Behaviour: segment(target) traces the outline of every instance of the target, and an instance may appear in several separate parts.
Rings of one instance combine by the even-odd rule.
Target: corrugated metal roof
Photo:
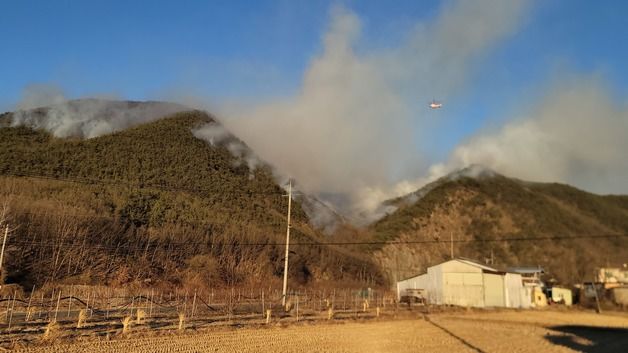
[[[524,267],[514,267],[508,268],[508,271],[511,272],[523,274],[544,273],[544,269],[538,266],[534,267],[530,266],[526,266]]]
[[[476,267],[481,268],[481,269],[495,272],[499,272],[499,270],[495,268],[487,266],[483,264],[476,262],[472,260],[461,258],[457,258],[449,261],[457,261]]]

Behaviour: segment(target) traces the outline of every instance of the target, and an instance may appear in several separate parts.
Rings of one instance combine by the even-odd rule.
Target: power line
[[[179,191],[192,193],[211,192],[212,190],[205,188],[182,187],[173,185],[157,184],[147,184],[140,181],[135,182],[127,181],[121,181],[101,179],[96,179],[76,177],[64,177],[53,175],[48,175],[25,172],[2,172],[0,175],[4,176],[19,177],[58,181],[75,183],[87,185],[92,185],[96,184],[112,186],[123,186],[131,188],[150,189],[156,189],[166,191]],[[240,195],[284,195],[284,191],[264,191],[242,190],[243,191],[236,193]],[[225,194],[224,190],[219,193]]]
[[[599,235],[548,236],[536,237],[520,237],[493,239],[461,239],[453,240],[427,239],[412,241],[384,241],[340,242],[299,242],[289,244],[295,246],[347,246],[370,245],[397,245],[428,244],[474,243],[516,242],[531,241],[565,240],[584,239],[604,239],[628,237],[628,234],[603,234]],[[4,172],[4,176],[26,177],[40,179],[79,183],[86,184],[120,185],[132,187],[138,187],[139,185],[117,181],[98,179],[76,178],[67,178],[55,176],[29,173],[18,173]],[[210,190],[198,188],[185,188],[162,185],[149,185],[143,184],[139,187],[162,189],[168,191],[207,192]],[[28,214],[62,215],[74,217],[89,217],[111,219],[116,219],[113,217],[100,215],[51,213],[45,212],[40,213],[32,212],[22,212]],[[226,243],[198,242],[194,243],[190,242],[184,242],[180,243],[172,242],[168,242],[167,246],[214,245],[226,246]],[[232,246],[285,246],[287,243],[270,243],[266,242],[260,243],[235,243],[228,243]],[[249,191],[243,190],[242,194],[284,195],[283,192],[269,192]],[[128,246],[98,246],[102,249],[108,248],[112,249],[129,248]],[[67,243],[63,246],[72,246],[72,243]],[[35,244],[32,242],[24,242],[23,244]],[[142,246],[137,249],[143,249],[146,247]],[[17,244],[20,242],[12,242],[12,244]],[[58,242],[53,246],[59,246]],[[39,245],[45,246],[44,242]]]
[[[166,242],[157,240],[153,241],[143,240],[148,241],[148,245],[138,246],[127,244],[114,245],[84,244],[76,242],[32,241],[21,240],[17,241],[12,241],[11,245],[51,246],[52,247],[62,246],[67,248],[70,247],[105,249],[109,249],[113,250],[117,249],[138,250],[154,249],[154,247],[171,248],[206,246],[237,247],[276,247],[285,246],[286,242],[210,242]],[[599,239],[628,238],[628,234],[603,234],[599,235],[550,236],[536,237],[522,237],[494,239],[472,239],[454,240],[455,243],[485,243],[508,242],[539,241],[564,240],[591,239]],[[291,242],[289,246],[310,246],[314,247],[323,246],[389,245],[443,244],[449,244],[451,240],[445,240],[435,239],[433,240],[398,241],[326,242]]]

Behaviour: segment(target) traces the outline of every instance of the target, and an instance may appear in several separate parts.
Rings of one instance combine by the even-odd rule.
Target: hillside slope
[[[601,196],[585,192],[567,185],[552,183],[531,183],[505,177],[489,171],[470,177],[468,171],[464,171],[445,177],[406,197],[391,201],[399,209],[370,226],[373,236],[380,241],[414,241],[420,244],[386,245],[375,250],[375,256],[392,278],[405,277],[424,271],[426,267],[450,257],[450,240],[454,238],[454,255],[490,262],[492,257],[495,266],[504,268],[519,265],[540,265],[546,268],[548,275],[563,283],[576,283],[591,279],[595,267],[624,263],[628,257],[628,237],[591,239],[580,237],[628,234],[628,196]],[[566,237],[566,239],[528,241],[524,239],[541,237]],[[523,239],[516,241],[500,241],[506,238]]]
[[[286,201],[285,192],[274,180],[269,166],[259,163],[252,167],[247,162],[245,153],[233,154],[233,145],[241,150],[248,148],[230,134],[213,144],[195,137],[194,132],[199,127],[220,126],[211,116],[199,111],[187,111],[118,132],[89,139],[53,137],[50,133],[25,126],[0,127],[0,201],[7,202],[11,210],[9,222],[17,225],[9,253],[13,260],[5,267],[7,280],[27,285],[61,281],[77,283],[98,282],[121,284],[154,283],[194,285],[230,285],[277,280],[282,272],[283,247],[271,244],[284,242]],[[290,273],[293,279],[303,283],[315,281],[366,279],[382,283],[376,267],[368,258],[343,249],[303,246],[295,249]],[[293,202],[293,241],[319,242],[325,237],[310,226],[299,202]]]

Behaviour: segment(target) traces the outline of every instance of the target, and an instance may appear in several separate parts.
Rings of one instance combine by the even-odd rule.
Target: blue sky
[[[98,1],[26,1],[0,1],[0,41],[4,53],[0,62],[0,101],[5,105],[16,101],[25,85],[42,82],[60,85],[71,97],[99,93],[115,93],[127,98],[146,99],[180,86],[218,97],[229,97],[283,94],[297,88],[303,71],[310,59],[320,51],[320,38],[328,21],[329,8],[338,1]],[[602,70],[619,90],[626,92],[628,51],[625,21],[628,5],[621,1],[609,1],[593,4],[589,1],[550,0],[537,3],[517,35],[503,43],[480,64],[473,82],[477,98],[502,98],[528,90],[543,82],[558,65],[569,65],[572,69],[587,71]],[[435,15],[442,3],[438,1],[347,1],[342,3],[363,18],[364,30],[360,44],[363,48],[384,47],[399,40],[414,24]]]
[[[383,51],[401,41],[414,26],[435,17],[444,4],[440,1],[183,1],[13,1],[0,1],[0,46],[0,109],[9,109],[19,100],[24,87],[36,83],[58,84],[71,98],[92,95],[115,95],[122,98],[143,100],[168,97],[180,93],[209,97],[213,100],[253,100],[292,94],[299,89],[303,73],[312,59],[322,51],[321,39],[329,22],[329,12],[334,5],[341,4],[358,15],[364,27],[356,51]],[[439,113],[451,117],[435,123],[437,129],[448,129],[448,134],[435,134],[426,144],[434,148],[434,159],[443,158],[457,142],[476,131],[497,122],[510,110],[540,95],[555,75],[566,71],[581,74],[600,73],[621,100],[628,92],[628,30],[625,25],[628,3],[621,1],[550,0],[532,2],[533,6],[516,32],[479,58],[470,72],[466,87],[446,102],[447,111]]]

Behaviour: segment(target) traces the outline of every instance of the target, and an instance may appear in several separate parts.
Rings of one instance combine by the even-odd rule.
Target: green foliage
[[[72,278],[89,278],[97,282],[124,284],[146,280],[167,282],[173,284],[198,283],[212,280],[216,283],[234,285],[249,281],[267,281],[282,276],[282,246],[245,246],[240,243],[280,243],[284,241],[287,203],[283,189],[275,183],[270,166],[262,165],[252,170],[222,145],[214,146],[195,137],[191,131],[204,124],[218,124],[204,112],[190,111],[108,135],[86,140],[56,138],[44,131],[35,131],[26,127],[0,127],[0,175],[0,197],[13,198],[15,217],[22,225],[15,236],[33,240],[32,245],[19,250],[23,256],[9,269],[14,273],[25,273],[14,281],[38,284]],[[366,273],[379,284],[383,280],[371,259],[328,247],[295,249],[295,266],[290,275],[303,281],[356,278]],[[299,202],[295,201],[292,209],[294,241],[321,241],[325,237],[311,228]],[[72,252],[60,251],[58,258],[48,256],[49,244],[39,245],[41,241],[54,242],[57,250],[70,241]],[[71,237],[59,229],[72,229]]]
[[[395,240],[402,234],[421,240],[435,234],[424,234],[429,229],[433,229],[435,222],[443,222],[441,233],[456,232],[457,238],[475,240],[456,246],[456,254],[482,261],[493,256],[503,267],[519,265],[541,265],[560,281],[572,283],[590,279],[594,267],[623,262],[628,254],[628,237],[588,239],[570,239],[569,237],[628,234],[628,196],[601,196],[585,192],[566,185],[558,184],[528,183],[496,175],[479,179],[461,178],[454,180],[443,179],[419,201],[413,204],[405,204],[397,199],[398,210],[372,225],[371,229],[374,238],[383,241]],[[553,240],[500,242],[495,240],[506,238],[536,238],[540,237],[566,237],[566,239]],[[431,247],[426,244],[422,253],[433,258],[441,243]],[[448,210],[459,212],[445,220],[435,221],[430,217],[434,214],[447,215]],[[447,251],[442,251],[442,260],[448,257]]]

